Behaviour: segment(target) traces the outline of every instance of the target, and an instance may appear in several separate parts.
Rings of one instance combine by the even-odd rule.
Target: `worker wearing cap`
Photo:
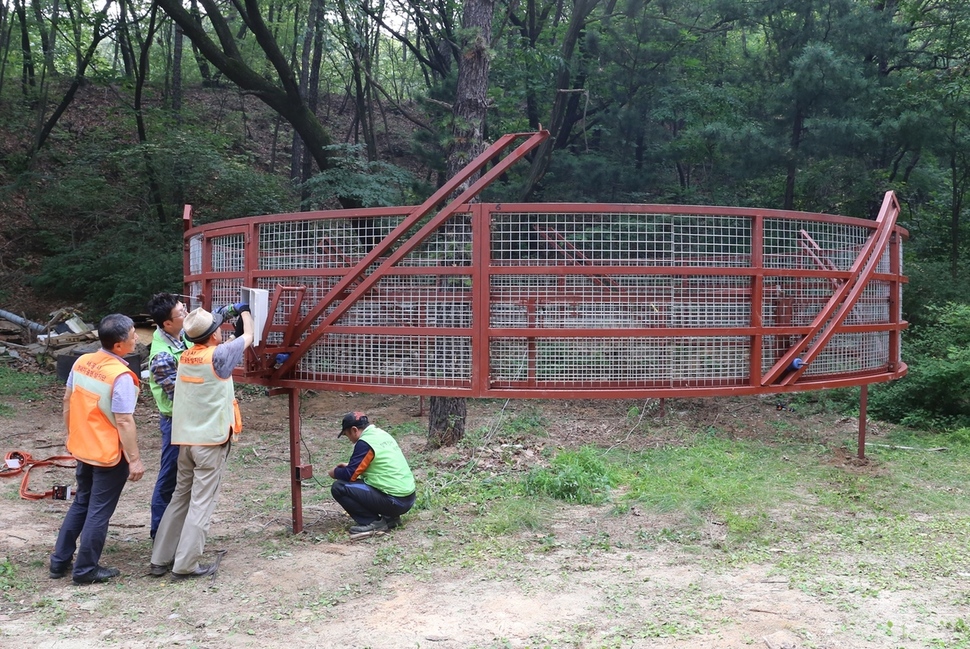
[[[245,350],[254,342],[253,321],[248,305],[235,305],[243,324],[242,335],[223,343],[222,329],[223,315],[219,312],[211,313],[200,307],[189,313],[182,324],[185,337],[194,345],[183,352],[179,361],[173,405],[172,444],[179,447],[176,487],[156,533],[150,568],[150,575],[163,576],[170,568],[174,578],[197,577],[213,574],[218,564],[201,564],[210,522],[218,497],[231,443],[241,430],[241,420],[234,394],[232,371],[242,360]]]
[[[337,437],[346,437],[355,445],[349,462],[339,464],[327,473],[335,480],[331,488],[333,497],[357,523],[349,529],[352,536],[383,532],[400,525],[400,516],[409,511],[415,503],[415,480],[408,464],[395,439],[387,432],[369,423],[368,417],[362,412],[350,412],[343,417],[341,430]]]

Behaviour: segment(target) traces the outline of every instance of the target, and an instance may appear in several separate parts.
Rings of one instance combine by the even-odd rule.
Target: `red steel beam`
[[[768,385],[777,381],[784,385],[790,385],[796,381],[836,332],[839,326],[854,306],[871,279],[893,233],[900,208],[893,192],[887,192],[877,220],[878,224],[850,270],[849,280],[842,284],[815,318],[808,332],[782,356],[762,379],[762,385]],[[788,368],[805,348],[802,368],[786,373]]]
[[[534,133],[520,133],[504,135],[441,187],[437,192],[415,209],[387,236],[359,261],[355,267],[336,283],[321,301],[312,308],[296,328],[296,335],[300,336],[310,328],[314,320],[328,309],[346,289],[355,286],[313,331],[309,332],[298,348],[273,374],[273,379],[279,379],[291,370],[303,355],[346,310],[391,268],[418,245],[465,204],[476,196],[509,167],[550,136],[548,131],[542,130]],[[452,201],[408,240],[404,242],[370,274],[362,278],[367,268],[375,261],[399,238],[470,178],[515,141],[527,135],[527,140],[495,165]]]

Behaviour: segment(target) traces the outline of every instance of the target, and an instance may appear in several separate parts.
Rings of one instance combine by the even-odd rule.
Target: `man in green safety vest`
[[[162,292],[154,295],[148,303],[147,308],[156,325],[149,354],[149,386],[159,411],[159,425],[161,436],[160,464],[151,501],[150,537],[154,539],[161,519],[175,489],[179,448],[171,444],[172,426],[172,406],[179,359],[187,345],[182,336],[183,322],[188,311],[177,295]]]
[[[337,438],[344,436],[355,445],[349,462],[339,464],[327,473],[336,481],[332,484],[331,492],[334,498],[357,523],[349,529],[352,538],[384,532],[400,525],[400,517],[414,506],[415,498],[415,481],[407,461],[394,438],[387,432],[371,424],[366,414],[359,412],[350,412],[343,417],[341,431]]]

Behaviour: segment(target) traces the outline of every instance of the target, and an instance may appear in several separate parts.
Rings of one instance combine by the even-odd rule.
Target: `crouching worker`
[[[369,423],[368,417],[359,411],[343,416],[341,431],[337,438],[344,436],[355,445],[349,462],[339,464],[328,472],[335,481],[330,489],[333,497],[356,522],[349,530],[352,537],[384,532],[400,525],[400,517],[413,507],[415,500],[415,480],[408,464],[396,441],[389,433]]]

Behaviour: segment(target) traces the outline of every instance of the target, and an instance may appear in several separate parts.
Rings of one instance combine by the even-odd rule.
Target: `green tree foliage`
[[[23,233],[26,251],[45,260],[33,279],[34,288],[64,300],[85,302],[90,316],[111,311],[141,312],[146,296],[160,290],[177,290],[182,280],[181,219],[160,223],[144,199],[148,195],[145,148],[150,149],[164,195],[172,202],[177,195],[195,207],[195,222],[202,223],[242,216],[290,211],[294,208],[293,195],[282,178],[261,173],[245,160],[221,153],[215,139],[181,132],[158,144],[134,145],[112,148],[108,142],[91,150],[62,167],[34,180],[45,189],[31,202],[32,228]]]
[[[175,291],[181,284],[181,265],[179,240],[169,228],[163,228],[153,219],[144,219],[139,222],[123,223],[97,233],[76,246],[54,254],[45,261],[41,271],[34,281],[35,286],[51,295],[68,300],[83,296],[87,314],[118,312],[138,313],[143,311],[147,296],[162,290]]]
[[[334,209],[337,197],[349,197],[363,207],[374,207],[411,204],[415,202],[411,189],[416,181],[408,171],[388,163],[379,161],[367,162],[362,145],[332,145],[330,155],[335,162],[334,167],[311,177],[305,184],[308,197],[304,202],[304,209]]]
[[[891,384],[873,386],[868,407],[875,417],[921,428],[941,427],[946,428],[970,428],[970,304],[947,303],[943,306],[925,308],[926,318],[907,336],[905,358],[909,366],[909,375]]]
[[[178,286],[181,263],[181,208],[193,204],[196,223],[335,205],[382,205],[419,202],[447,178],[449,154],[456,145],[458,72],[468,31],[459,26],[465,2],[418,0],[220,4],[211,0],[125,3],[125,14],[71,0],[59,3],[13,3],[0,10],[0,199],[2,233],[17,247],[0,258],[0,268],[34,273],[36,288],[102,309],[140,306],[147,291]],[[963,418],[961,401],[934,390],[955,389],[963,366],[961,334],[934,305],[950,303],[954,313],[970,300],[970,213],[966,198],[970,183],[970,2],[957,0],[869,3],[856,0],[565,0],[497,0],[483,62],[490,64],[488,88],[472,97],[486,107],[480,133],[486,143],[503,133],[548,128],[556,131],[548,146],[508,172],[482,196],[489,200],[652,202],[784,207],[873,218],[885,190],[895,190],[903,207],[900,223],[910,231],[904,266],[912,281],[904,292],[904,316],[913,323],[902,345],[912,375],[902,383],[923,401],[886,400],[891,417],[950,422]],[[302,205],[289,181],[301,145],[293,130],[303,131],[322,172],[301,187]],[[288,119],[266,119],[238,109],[255,95]],[[95,109],[72,110],[94,83],[103,100]],[[185,31],[185,57],[178,58],[173,16]],[[144,97],[132,91],[135,67],[145,72]],[[112,116],[96,126],[83,112],[101,110]],[[895,384],[873,389],[875,402],[899,389]],[[401,131],[413,126],[412,151],[401,145]],[[157,33],[147,33],[152,9],[160,7]],[[185,102],[175,96],[176,76],[186,88]],[[145,46],[144,68],[135,65],[140,47]],[[346,146],[364,142],[367,156]]]

